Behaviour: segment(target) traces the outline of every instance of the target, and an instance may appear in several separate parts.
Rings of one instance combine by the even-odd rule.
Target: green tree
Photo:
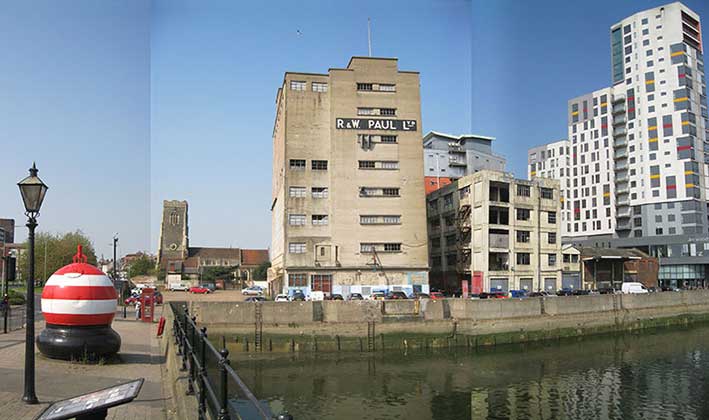
[[[128,274],[131,279],[137,276],[154,275],[156,270],[155,269],[155,265],[153,261],[149,256],[145,255],[140,256],[131,262],[128,268]]]
[[[236,269],[236,267],[207,267],[203,269],[201,276],[202,281],[212,282],[216,280],[225,280],[232,281],[234,276],[233,277],[233,273]]]
[[[94,265],[98,264],[94,248],[91,240],[82,231],[78,231],[61,234],[53,234],[45,232],[38,232],[35,237],[35,281],[39,280],[43,283],[56,271],[60,268],[68,264],[72,263],[72,258],[77,252],[77,245],[81,244],[83,248],[82,252],[87,258],[87,263]],[[29,267],[28,248],[28,244],[26,240],[25,244],[25,252],[21,253],[18,263],[18,267],[21,268],[19,279],[26,282]]]
[[[270,261],[266,261],[261,264],[254,270],[253,275],[253,279],[257,281],[263,281],[267,279],[267,270],[271,267],[271,263]]]

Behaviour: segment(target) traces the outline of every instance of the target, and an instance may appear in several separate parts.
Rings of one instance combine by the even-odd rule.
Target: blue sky
[[[608,27],[634,12],[664,4],[656,1],[532,2],[513,0],[441,0],[256,2],[159,0],[73,0],[70,6],[53,0],[4,1],[0,18],[0,157],[0,217],[12,217],[25,224],[16,183],[35,159],[50,189],[40,220],[40,229],[56,232],[81,229],[91,236],[100,253],[110,254],[110,239],[115,231],[120,233],[120,253],[157,248],[162,199],[187,199],[190,203],[190,243],[199,246],[269,247],[270,235],[271,141],[275,94],[285,71],[325,72],[329,67],[344,67],[352,55],[367,55],[366,17],[372,18],[374,56],[398,56],[401,69],[421,71],[423,129],[455,133],[472,132],[496,137],[495,150],[508,158],[508,168],[522,177],[525,173],[527,147],[566,137],[566,100],[610,84]],[[688,0],[684,3],[706,18],[709,14],[709,1]],[[22,227],[16,236],[22,240],[27,231]]]
[[[113,1],[73,0],[71,4],[50,0],[17,1],[3,1],[0,16],[0,184],[0,217],[17,219],[16,241],[22,242],[26,237],[24,210],[16,183],[26,175],[34,159],[40,171],[39,175],[50,187],[39,218],[39,231],[63,232],[81,229],[91,237],[99,252],[108,254],[113,233],[121,232],[120,252],[149,246],[149,151],[150,101],[149,70],[150,4],[142,0]]]
[[[566,118],[567,100],[610,85],[610,51],[609,30],[611,25],[637,12],[670,3],[661,1],[636,0],[632,1],[596,0],[591,2],[499,0],[495,1],[474,0],[472,11],[472,130],[477,133],[498,137],[493,148],[508,159],[508,169],[520,177],[526,177],[526,151],[529,147],[567,138]],[[704,26],[709,18],[709,3],[705,0],[685,0],[685,4],[704,18]]]
[[[367,17],[372,19],[373,56],[399,57],[400,69],[421,71],[423,128],[457,133],[470,131],[471,31],[470,2],[453,0],[443,1],[370,1],[348,2],[316,1],[282,2],[255,2],[211,1],[208,6],[192,1],[158,0],[153,7],[152,46],[152,238],[157,245],[162,199],[187,199],[190,205],[190,243],[202,246],[268,247],[270,243],[270,209],[272,142],[275,97],[285,71],[325,72],[332,67],[345,67],[352,55],[367,55]]]

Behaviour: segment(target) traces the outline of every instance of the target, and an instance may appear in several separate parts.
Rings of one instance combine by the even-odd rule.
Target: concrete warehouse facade
[[[562,270],[559,214],[560,208],[559,181],[541,178],[531,181],[516,179],[510,174],[497,171],[484,170],[464,177],[428,195],[427,202],[429,241],[431,264],[431,285],[446,290],[454,290],[468,286],[472,293],[488,292],[492,290],[526,290],[530,291],[545,290],[555,291],[561,287]]]
[[[504,157],[494,154],[492,150],[492,142],[495,137],[491,137],[469,134],[457,136],[431,131],[423,139],[424,171],[425,190],[427,194],[450,183],[454,180],[483,169],[489,169],[503,171],[505,170],[506,161]]]
[[[327,74],[295,73],[287,72],[276,97],[276,116],[273,130],[272,263],[269,273],[269,288],[271,293],[303,291],[306,295],[315,290],[346,295],[357,292],[367,296],[376,290],[428,291],[428,263],[421,141],[420,81],[418,72],[399,71],[396,58],[353,57],[345,69],[330,69]]]
[[[709,155],[705,151],[709,115],[707,111],[706,86],[699,16],[681,3],[677,2],[637,13],[610,26],[612,86],[570,100],[568,104],[568,131],[570,147],[564,158],[570,162],[565,171],[547,175],[559,179],[562,185],[572,185],[564,203],[563,241],[587,246],[630,247],[637,248],[660,260],[660,285],[682,286],[706,284],[709,273],[709,231],[707,217],[707,183]],[[529,176],[540,176],[538,151],[532,148],[529,152]]]

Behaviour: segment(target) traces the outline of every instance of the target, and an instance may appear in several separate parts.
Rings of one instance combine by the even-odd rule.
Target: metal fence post
[[[187,348],[187,355],[189,363],[189,371],[187,389],[185,393],[187,395],[194,395],[194,385],[193,383],[195,371],[194,366],[194,357],[195,359],[194,349],[195,341],[194,343],[195,324],[190,324],[190,339],[188,340],[189,344]],[[195,317],[192,318],[194,321]]]
[[[206,392],[204,383],[207,375],[206,370],[206,353],[207,331],[207,327],[202,327],[200,331],[200,361],[199,384],[199,395],[198,416],[199,420],[204,420],[206,412]]]
[[[221,357],[219,361],[219,365],[221,388],[220,401],[221,405],[218,417],[218,420],[229,420],[228,405],[228,391],[227,387],[228,377],[226,367],[229,363],[228,356],[229,352],[226,348],[222,348],[219,353]]]

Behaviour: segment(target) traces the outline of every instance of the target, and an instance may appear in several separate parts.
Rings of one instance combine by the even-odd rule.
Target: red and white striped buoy
[[[110,327],[115,315],[118,295],[109,277],[97,268],[87,263],[87,258],[82,252],[82,246],[78,245],[77,253],[73,258],[73,263],[59,269],[47,280],[41,296],[41,308],[48,327],[38,336],[38,346],[41,352],[49,357],[68,358],[82,354],[91,354],[102,355],[117,352],[120,347],[120,337]]]
[[[78,254],[74,258],[74,262],[58,270],[48,279],[43,290],[41,300],[41,309],[48,324],[74,326],[95,325],[110,325],[113,320],[117,306],[117,293],[109,277],[97,268],[86,263],[86,257],[82,254],[81,245],[79,245]]]

